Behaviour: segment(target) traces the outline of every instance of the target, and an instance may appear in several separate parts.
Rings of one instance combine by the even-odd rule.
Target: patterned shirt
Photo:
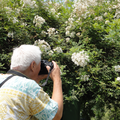
[[[16,76],[14,76],[11,78],[6,82],[3,85],[0,89],[0,120],[38,120],[52,120],[57,112],[58,108],[58,104],[49,97],[47,93],[45,93],[42,89],[34,80],[28,79],[24,77]],[[0,74],[0,83],[2,83],[5,79],[11,75],[12,74]]]

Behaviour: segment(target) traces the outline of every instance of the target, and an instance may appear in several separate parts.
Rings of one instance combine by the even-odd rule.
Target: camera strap
[[[48,73],[48,75],[45,82],[41,85],[39,86],[43,87],[47,84],[48,80],[49,77],[52,70],[52,69],[51,67]]]
[[[10,70],[6,73],[11,74],[12,74],[12,75],[6,78],[0,85],[0,87],[7,81],[11,78],[16,75],[19,76],[25,77],[28,78],[28,77],[21,73],[17,71],[11,70]]]
[[[12,75],[8,77],[0,84],[0,87],[7,81],[12,77],[15,75]]]
[[[10,70],[6,73],[11,74],[12,74],[12,75],[6,78],[0,85],[0,87],[7,81],[12,77],[16,75],[18,76],[25,77],[29,79],[28,77],[21,73],[17,71],[13,70]],[[50,69],[50,70],[47,77],[45,82],[41,85],[39,86],[43,87],[47,84],[48,80],[50,74],[52,69]]]

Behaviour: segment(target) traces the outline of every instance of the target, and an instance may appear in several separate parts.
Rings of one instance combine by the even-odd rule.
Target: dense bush
[[[0,49],[1,47],[0,55],[0,72],[5,72],[9,69],[11,52],[12,52],[12,48],[18,46],[22,44],[34,44],[40,47],[43,53],[42,55],[42,59],[47,59],[50,61],[54,60],[58,63],[61,69],[61,76],[63,84],[64,103],[74,104],[75,100],[79,105],[79,117],[87,120],[92,119],[99,120],[107,118],[113,120],[120,119],[119,110],[120,105],[119,104],[120,82],[119,84],[120,60],[120,8],[120,4],[119,0],[106,0],[102,1],[78,0],[77,2],[73,2],[68,0],[63,1],[57,1],[51,2],[39,0],[5,0],[7,1],[1,0],[0,19]],[[47,85],[44,89],[51,95],[52,89],[52,82],[49,80]]]

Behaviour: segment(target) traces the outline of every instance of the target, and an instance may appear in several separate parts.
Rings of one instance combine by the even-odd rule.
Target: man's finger
[[[46,68],[49,72],[50,68],[49,65],[48,67],[47,65]]]

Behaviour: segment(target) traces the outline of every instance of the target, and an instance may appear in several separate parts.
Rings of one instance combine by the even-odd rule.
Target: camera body
[[[46,60],[41,60],[41,69],[39,73],[39,75],[46,74],[48,74],[48,72],[46,68],[46,66],[49,66],[50,68],[50,70],[52,70],[54,65],[53,64],[53,63]]]

